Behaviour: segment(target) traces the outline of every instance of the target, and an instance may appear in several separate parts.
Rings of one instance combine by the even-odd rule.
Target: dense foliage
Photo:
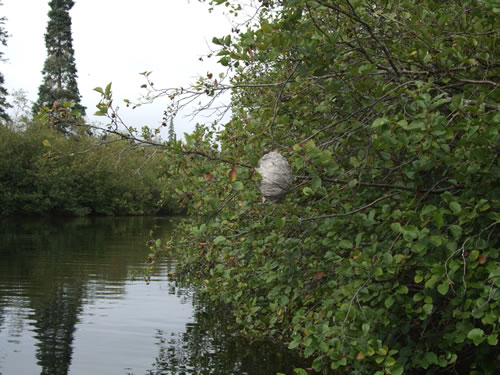
[[[45,36],[45,43],[47,51],[47,57],[42,71],[43,81],[39,88],[38,99],[33,108],[34,115],[40,112],[40,107],[48,107],[59,106],[66,102],[74,102],[75,108],[81,115],[85,115],[85,108],[80,104],[80,95],[77,84],[77,71],[75,62],[71,26],[71,17],[69,13],[74,4],[74,0],[52,0],[49,2],[50,10],[48,14],[49,19]],[[67,124],[59,123],[60,130],[64,131]]]
[[[169,197],[164,198],[161,191],[166,183],[163,174],[165,157],[152,148],[148,148],[122,140],[116,136],[105,139],[90,136],[86,133],[66,136],[55,130],[42,125],[38,122],[28,122],[23,131],[0,124],[0,215],[17,214],[46,215],[50,214],[69,215],[82,215],[93,214],[106,215],[151,214],[161,210],[175,212],[176,207]]]
[[[184,246],[171,246],[169,251],[181,258],[179,272],[188,271],[212,298],[230,304],[242,331],[255,338],[267,334],[299,351],[312,362],[310,371],[349,374],[417,374],[450,373],[493,374],[500,364],[498,341],[500,310],[499,232],[500,216],[500,151],[498,90],[499,68],[497,40],[500,24],[498,1],[389,0],[368,2],[355,0],[263,0],[252,21],[229,36],[213,39],[220,47],[220,63],[233,73],[231,86],[218,81],[209,73],[193,90],[211,95],[230,89],[232,93],[232,120],[220,131],[200,128],[183,143],[174,143],[170,173],[178,177],[177,193],[188,205],[193,219],[184,224]],[[280,203],[262,203],[256,182],[260,179],[254,168],[264,153],[276,149],[290,161],[297,183]],[[215,0],[212,4],[224,4],[233,12],[240,10],[236,1]],[[175,100],[182,90],[169,95]]]

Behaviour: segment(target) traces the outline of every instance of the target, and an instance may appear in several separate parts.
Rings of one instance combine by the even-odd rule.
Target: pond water
[[[208,304],[190,288],[177,285],[168,279],[168,274],[175,266],[171,260],[164,258],[153,274],[149,285],[142,280],[131,281],[131,271],[143,266],[148,253],[146,242],[152,227],[156,237],[167,239],[175,231],[176,219],[161,217],[137,217],[117,218],[96,217],[92,218],[18,218],[0,219],[0,375],[19,374],[86,374],[172,374],[259,374],[292,373],[299,360],[294,354],[271,342],[266,341],[249,343],[227,328],[228,323],[227,314]]]

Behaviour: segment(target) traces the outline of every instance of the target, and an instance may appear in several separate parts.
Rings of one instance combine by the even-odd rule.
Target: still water
[[[175,232],[176,219],[161,217],[143,217],[109,218],[92,218],[0,219],[0,375],[63,374],[79,375],[98,374],[110,375],[169,374],[257,374],[291,373],[299,361],[293,354],[270,342],[249,343],[227,328],[227,314],[208,304],[190,288],[177,285],[168,279],[168,273],[175,267],[171,260],[165,258],[152,276],[151,283],[147,284],[142,280],[131,281],[131,271],[142,267],[149,251],[145,244],[153,227],[155,237],[167,239]]]

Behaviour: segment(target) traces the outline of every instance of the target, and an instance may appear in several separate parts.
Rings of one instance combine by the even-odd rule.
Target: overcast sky
[[[186,86],[200,75],[205,76],[209,71],[215,73],[222,71],[213,58],[200,63],[199,58],[209,53],[212,37],[225,35],[231,32],[231,24],[220,8],[210,14],[207,4],[192,0],[75,0],[75,5],[71,11],[73,43],[78,74],[78,82],[83,105],[87,107],[87,115],[90,121],[103,121],[93,115],[100,95],[92,90],[112,82],[115,102],[122,103],[123,99],[137,100],[141,91],[140,87],[145,81],[139,72],[150,71],[156,88]],[[0,68],[5,78],[5,87],[10,91],[22,89],[26,91],[30,100],[35,101],[42,78],[41,72],[46,56],[44,40],[48,18],[49,0],[4,0],[0,10],[0,15],[7,17],[5,28],[10,35],[7,47],[3,48],[4,56],[8,61],[0,64]],[[165,101],[131,110],[120,104],[122,118],[129,124],[139,128],[145,125],[158,126],[161,122]],[[204,122],[203,118],[193,121],[188,118],[182,117],[175,120],[176,132],[180,135],[193,129],[196,122]]]

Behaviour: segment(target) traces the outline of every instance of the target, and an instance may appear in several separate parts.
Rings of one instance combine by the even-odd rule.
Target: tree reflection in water
[[[83,289],[81,284],[59,284],[50,299],[45,301],[46,303],[35,307],[35,314],[34,312],[36,337],[38,341],[38,348],[36,356],[39,364],[42,368],[41,374],[54,375],[67,375],[71,361],[73,349],[73,338],[77,321],[82,308],[82,299]]]
[[[144,341],[149,345],[143,361],[140,350],[123,353],[118,350],[109,351],[113,357],[101,359],[104,353],[90,351],[101,364],[72,364],[75,347],[80,355],[85,352],[85,341],[78,342],[77,329],[88,329],[88,322],[81,322],[86,307],[95,305],[97,300],[107,304],[123,298],[134,307],[142,299],[133,299],[129,271],[134,267],[143,264],[148,251],[145,245],[149,228],[155,227],[157,236],[163,238],[171,237],[175,222],[161,218],[134,218],[43,218],[18,218],[0,219],[0,327],[0,374],[36,374],[65,375],[69,373],[90,373],[109,374],[104,368],[110,369],[115,374],[123,374],[134,367],[125,367],[126,355],[139,356],[133,362],[138,375],[180,374],[263,375],[279,372],[291,374],[294,367],[303,367],[294,353],[268,341],[264,341],[251,344],[236,334],[228,313],[210,303],[205,295],[195,293],[191,288],[168,281],[169,292],[177,297],[180,304],[193,305],[193,309],[179,322],[167,312],[152,316],[159,326],[168,327],[156,332],[156,347],[150,333]],[[165,263],[153,274],[159,281],[176,268],[172,260],[164,259]],[[128,349],[127,343],[115,342],[118,347]],[[131,310],[122,312],[122,319],[127,319]],[[133,317],[141,325],[141,315]],[[105,315],[114,310],[98,312]],[[95,332],[97,341],[100,332]],[[90,333],[87,338],[95,337]]]
[[[36,361],[41,375],[64,375],[69,374],[73,355],[75,331],[84,306],[91,304],[98,298],[120,298],[125,292],[131,266],[135,266],[144,261],[147,249],[145,245],[148,230],[160,219],[136,217],[126,218],[25,218],[0,218],[0,316],[0,334],[5,328],[8,345],[20,345],[16,348],[8,347],[9,354],[25,351],[29,354],[29,349],[21,344],[22,338],[31,336],[35,339]],[[157,228],[158,234],[166,236],[172,225],[166,224]],[[0,374],[2,374],[7,356],[0,358]],[[0,346],[0,352],[7,349]],[[27,357],[25,362],[32,362]],[[16,366],[10,361],[9,366]]]
[[[295,367],[304,367],[305,363],[296,352],[291,351],[276,343],[266,340],[250,343],[242,337],[234,333],[235,329],[228,326],[228,312],[216,307],[204,300],[203,295],[194,294],[193,298],[194,314],[194,323],[186,324],[186,332],[179,335],[169,334],[161,330],[157,331],[156,339],[159,352],[148,375],[246,375],[273,375],[279,372],[287,374],[292,374]]]

